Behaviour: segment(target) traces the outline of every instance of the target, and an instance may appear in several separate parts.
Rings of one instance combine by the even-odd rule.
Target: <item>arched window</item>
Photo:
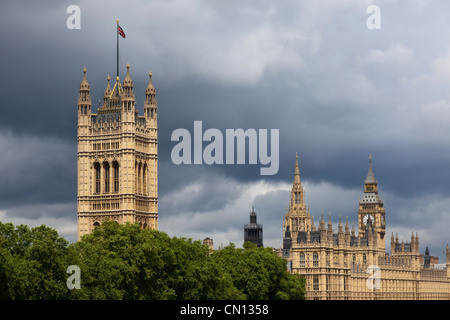
[[[313,255],[313,267],[318,267],[319,263],[318,265],[318,254],[316,251]]]
[[[298,204],[299,204],[301,203],[300,192],[295,192],[295,202],[293,203]]]
[[[100,193],[100,184],[101,168],[99,163],[97,161],[94,165],[95,177],[95,191],[96,193]]]
[[[93,226],[96,227],[100,226],[100,223],[98,221],[94,223]]]
[[[138,170],[137,177],[138,187],[137,192],[140,194],[142,191],[142,176],[141,172],[142,170],[142,165],[140,162],[138,165]]]
[[[300,260],[299,258],[300,262],[300,267],[305,267],[305,255],[304,253],[300,253]]]
[[[138,193],[138,164],[136,160],[135,165],[135,192]]]
[[[114,161],[112,165],[113,166],[114,178],[114,192],[119,192],[119,166],[117,161]]]
[[[147,176],[146,171],[147,173],[147,167],[146,163],[144,163],[142,175],[142,183],[143,189],[142,191],[145,196],[147,193]]]
[[[108,193],[110,190],[110,166],[108,162],[105,162],[103,166],[104,166],[104,174],[105,172],[104,181],[104,192]]]

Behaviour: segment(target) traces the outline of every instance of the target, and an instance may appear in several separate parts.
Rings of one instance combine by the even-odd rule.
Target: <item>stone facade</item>
[[[152,83],[152,72],[149,73],[149,82],[145,91],[144,110],[144,116],[138,115],[129,64],[127,64],[127,72],[122,85],[118,76],[113,88],[110,87],[110,76],[107,77],[107,86],[103,96],[103,104],[98,108],[97,113],[92,113],[92,107],[89,84],[86,78],[86,68],[82,69],[84,73],[80,87],[78,101],[78,147],[77,160],[78,164],[77,195],[78,240],[84,235],[91,232],[95,226],[101,224],[105,219],[114,220],[120,223],[137,223],[143,228],[149,227],[153,229],[158,229],[157,126],[157,105],[155,88]]]
[[[390,241],[390,255],[385,249],[386,211],[378,193],[377,183],[373,171],[371,158],[369,158],[369,171],[364,184],[364,194],[360,201],[357,215],[359,232],[355,234],[354,226],[351,231],[347,219],[344,227],[339,217],[338,232],[334,233],[330,215],[327,225],[322,214],[319,224],[317,228],[305,203],[304,192],[300,177],[297,157],[293,185],[291,191],[289,208],[284,218],[283,229],[283,246],[277,253],[287,260],[289,272],[305,276],[307,299],[409,299],[413,300],[432,299],[450,299],[450,251],[447,243],[446,254],[446,267],[439,269],[431,266],[427,267],[420,264],[419,235],[412,233],[410,242],[401,241],[392,234]]]

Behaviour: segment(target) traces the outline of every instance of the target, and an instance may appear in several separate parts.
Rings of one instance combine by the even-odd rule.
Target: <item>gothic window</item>
[[[110,166],[108,162],[105,162],[104,165],[104,170],[105,174],[104,181],[105,185],[104,186],[104,192],[108,193],[110,190]]]
[[[100,192],[100,176],[101,172],[100,165],[97,161],[94,165],[95,175],[95,192],[98,193]]]
[[[317,291],[318,289],[319,291],[319,276],[317,275],[313,275],[313,290]]]
[[[366,264],[367,260],[366,262],[367,258],[366,260],[366,254],[363,254],[363,264]]]
[[[114,177],[114,192],[119,192],[119,167],[117,162],[115,161],[114,160],[112,167],[113,165]]]
[[[135,182],[134,180],[135,184],[135,191],[137,194],[138,186],[138,177],[137,179],[138,173],[138,165],[136,161],[135,163]]]
[[[318,253],[315,252],[313,255],[313,265],[314,267],[318,267]]]
[[[147,180],[147,173],[146,175],[147,170],[147,166],[148,165],[144,164],[143,169],[143,174],[142,172],[143,180],[143,194],[146,195],[147,193],[147,183],[146,178]]]
[[[305,267],[305,255],[304,253],[300,253],[300,267]]]
[[[139,193],[140,194],[142,190],[142,184],[141,171],[142,167],[141,163],[138,164],[137,179],[137,193]]]
[[[301,202],[301,192],[295,192],[294,195],[294,204],[300,204]]]

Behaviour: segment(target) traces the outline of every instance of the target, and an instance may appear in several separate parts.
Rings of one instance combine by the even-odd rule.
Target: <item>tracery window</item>
[[[100,193],[100,184],[101,170],[100,165],[97,161],[94,165],[95,175],[95,191],[96,193]]]
[[[313,255],[313,265],[314,267],[318,267],[318,253],[315,252]]]
[[[119,192],[119,166],[117,161],[114,161],[112,167],[113,165],[113,171],[114,177],[113,175],[114,181],[114,192]]]
[[[305,267],[305,255],[304,253],[300,253],[300,260],[299,258],[300,262],[300,267]]]
[[[147,165],[144,163],[142,175],[142,185],[143,189],[142,191],[145,196],[147,193],[147,180],[146,182],[147,176],[146,174],[147,170]]]
[[[110,191],[110,166],[108,162],[105,162],[104,165],[104,170],[105,174],[104,181],[104,192],[107,193]]]

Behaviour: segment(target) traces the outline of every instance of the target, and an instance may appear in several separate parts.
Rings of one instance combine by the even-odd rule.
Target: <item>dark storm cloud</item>
[[[375,174],[392,214],[390,218],[393,226],[417,225],[433,229],[431,214],[444,221],[448,215],[445,206],[450,172],[447,168],[450,160],[449,137],[450,97],[447,92],[450,81],[447,3],[415,0],[406,5],[400,1],[380,1],[382,16],[381,30],[366,29],[366,8],[372,1],[349,0],[317,2],[299,1],[274,2],[210,1],[153,1],[144,4],[98,1],[57,2],[51,1],[2,3],[0,14],[2,32],[0,142],[1,146],[0,167],[0,210],[8,209],[5,214],[37,218],[46,214],[55,216],[61,203],[66,205],[76,198],[76,102],[84,65],[90,85],[94,113],[106,87],[106,75],[115,76],[115,26],[118,18],[128,37],[121,40],[120,66],[122,79],[126,63],[130,61],[138,108],[141,114],[148,71],[152,70],[158,99],[159,187],[161,220],[179,217],[197,231],[205,232],[218,220],[222,225],[215,230],[242,237],[242,224],[247,223],[250,206],[255,205],[261,223],[279,228],[288,200],[288,192],[277,190],[255,196],[246,194],[245,187],[250,189],[264,178],[270,183],[291,183],[295,152],[299,153],[302,180],[310,184],[311,208],[317,221],[322,210],[349,216],[358,200],[354,199],[367,174],[368,154],[372,152]],[[175,143],[170,141],[171,132],[179,127],[192,130],[195,119],[203,121],[204,128],[231,129],[280,129],[280,168],[277,176],[259,176],[259,166],[195,165],[174,165],[169,155]],[[66,29],[66,8],[72,4],[80,5],[81,12],[81,30]],[[27,210],[33,203],[38,205],[36,210]],[[278,233],[267,229],[266,236]],[[347,204],[337,201],[339,194]],[[59,208],[65,216],[67,208]]]
[[[67,144],[56,138],[41,137],[15,134],[3,130],[0,134],[0,175],[1,179],[0,190],[0,210],[20,205],[24,205],[73,201],[76,196],[76,150],[73,145]],[[27,209],[22,216],[34,215]],[[69,211],[61,214],[71,214]]]

